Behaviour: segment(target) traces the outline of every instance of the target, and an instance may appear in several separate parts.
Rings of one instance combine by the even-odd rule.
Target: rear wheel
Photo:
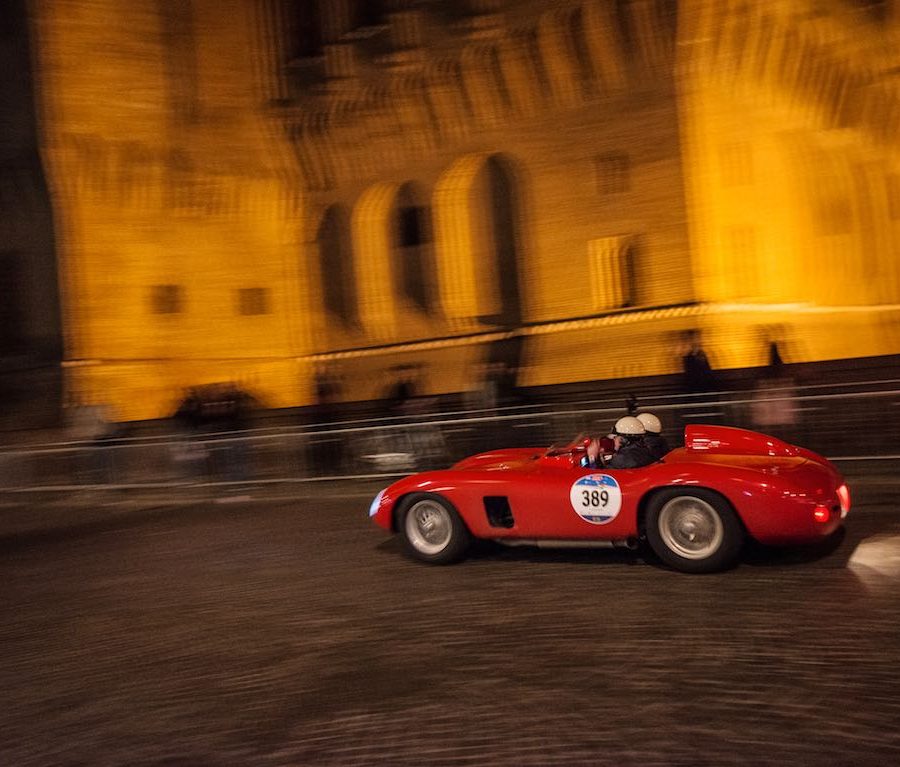
[[[414,558],[433,564],[448,564],[460,560],[466,553],[471,543],[471,535],[451,503],[439,495],[427,493],[417,493],[406,498],[398,511],[398,528],[403,538],[406,549]]]
[[[653,497],[649,505],[646,524],[646,537],[653,551],[665,564],[684,572],[703,573],[727,569],[737,562],[744,540],[744,531],[735,513],[728,502],[718,494],[702,488],[674,488],[662,492]]]

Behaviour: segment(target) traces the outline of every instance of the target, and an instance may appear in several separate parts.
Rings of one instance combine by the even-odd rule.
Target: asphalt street
[[[881,765],[900,764],[900,505],[888,491],[862,492],[840,543],[814,551],[749,549],[738,569],[710,576],[689,576],[669,571],[628,552],[482,548],[460,566],[430,567],[408,560],[396,541],[370,523],[366,512],[373,488],[341,485],[285,497],[122,504],[121,513],[98,515],[59,500],[55,514],[67,513],[67,523],[24,528],[28,508],[7,506],[0,550],[4,618],[0,633],[0,685],[6,701],[0,712],[0,765],[155,765],[203,767],[209,765]]]

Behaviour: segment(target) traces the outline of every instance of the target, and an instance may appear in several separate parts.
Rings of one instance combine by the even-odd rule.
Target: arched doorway
[[[353,267],[353,255],[350,231],[350,219],[347,211],[342,205],[331,205],[325,212],[317,233],[317,245],[322,293],[326,312],[346,326],[355,325],[357,318],[357,306]]]
[[[441,277],[441,299],[445,311],[450,318],[495,326],[511,327],[521,324],[523,299],[520,284],[520,272],[523,259],[521,175],[516,170],[513,162],[504,155],[469,155],[457,161],[438,182],[435,194],[435,214],[438,236],[437,246],[438,270]]]
[[[417,309],[427,314],[432,313],[435,289],[433,274],[433,240],[431,210],[426,197],[418,185],[408,181],[398,190],[392,212],[393,241],[392,246],[394,279],[396,292]]]

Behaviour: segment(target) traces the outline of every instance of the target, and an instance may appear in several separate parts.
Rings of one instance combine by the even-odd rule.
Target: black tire
[[[397,512],[397,529],[403,540],[405,549],[412,557],[430,564],[450,564],[461,560],[467,552],[472,542],[471,534],[451,503],[440,495],[429,493],[417,493],[404,498]]]
[[[701,488],[671,488],[658,493],[651,499],[646,517],[645,534],[650,547],[663,563],[675,569],[689,573],[706,573],[720,571],[734,566],[739,558],[745,538],[744,530],[735,512],[727,500],[713,491]]]

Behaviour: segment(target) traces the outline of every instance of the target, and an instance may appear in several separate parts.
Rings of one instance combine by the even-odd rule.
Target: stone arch
[[[327,208],[317,229],[316,240],[318,263],[324,307],[329,316],[336,319],[345,326],[353,326],[357,320],[357,309],[356,290],[353,271],[353,251],[351,238],[349,213],[343,205],[333,204]]]
[[[396,332],[396,306],[391,252],[390,213],[399,187],[395,184],[380,183],[369,188],[360,197],[354,207],[352,218],[352,239],[354,251],[356,280],[360,291],[360,319],[364,330],[374,340],[384,341],[392,339]]]
[[[441,300],[446,316],[459,325],[468,326],[480,323],[514,327],[522,322],[523,299],[520,276],[524,258],[522,173],[511,158],[502,154],[474,154],[461,157],[443,174],[435,189],[434,208],[437,235],[436,246]]]
[[[416,309],[427,314],[432,313],[434,307],[435,289],[433,258],[433,230],[431,210],[428,198],[423,189],[416,182],[406,182],[397,191],[390,213],[392,264],[395,292]]]

